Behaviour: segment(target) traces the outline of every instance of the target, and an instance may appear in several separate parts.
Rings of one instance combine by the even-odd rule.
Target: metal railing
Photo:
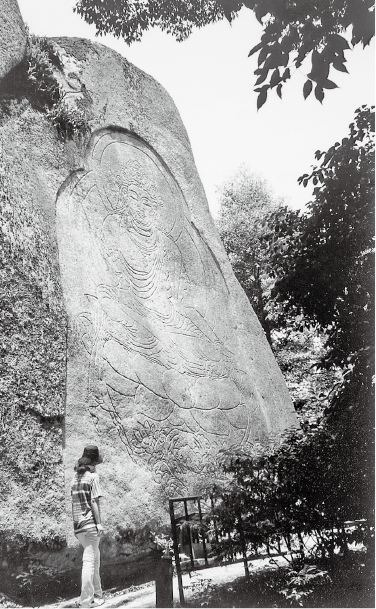
[[[169,506],[175,565],[178,582],[180,602],[181,606],[185,606],[182,576],[183,571],[195,571],[226,564],[243,562],[245,575],[249,576],[248,562],[267,558],[273,562],[278,557],[283,557],[289,562],[296,556],[304,557],[317,554],[322,546],[323,536],[331,534],[334,542],[334,531],[323,531],[293,532],[282,534],[275,533],[264,539],[263,543],[256,539],[255,543],[247,542],[241,513],[237,519],[236,530],[225,530],[217,525],[215,510],[216,497],[211,496],[206,500],[198,496],[177,497],[169,499]],[[366,521],[348,521],[342,526],[351,527],[362,526]],[[200,558],[196,557],[198,547],[200,551]],[[189,503],[193,504],[193,510],[188,507]]]

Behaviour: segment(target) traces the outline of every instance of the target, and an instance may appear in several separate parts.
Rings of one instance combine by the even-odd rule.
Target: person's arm
[[[103,531],[103,527],[101,523],[100,506],[100,497],[96,497],[98,498],[93,498],[91,501],[91,507],[94,519],[97,529],[98,533],[104,532]]]

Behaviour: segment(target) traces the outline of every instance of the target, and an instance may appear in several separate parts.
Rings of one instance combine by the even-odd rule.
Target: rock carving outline
[[[166,485],[172,495],[182,491],[182,472],[186,467],[198,475],[210,469],[214,454],[225,444],[245,448],[254,437],[251,423],[260,416],[250,383],[229,338],[215,321],[213,300],[220,288],[224,299],[228,291],[212,253],[202,240],[191,220],[189,211],[179,186],[165,165],[148,145],[136,136],[119,129],[104,129],[94,135],[88,147],[85,168],[72,174],[60,190],[57,205],[62,224],[72,228],[61,235],[73,234],[66,258],[61,258],[62,274],[69,286],[68,309],[79,331],[81,342],[88,359],[87,395],[90,412],[95,419],[99,432],[104,420],[114,428],[132,460],[146,464],[150,468],[157,483]],[[80,264],[84,285],[76,284],[72,273],[73,264]]]

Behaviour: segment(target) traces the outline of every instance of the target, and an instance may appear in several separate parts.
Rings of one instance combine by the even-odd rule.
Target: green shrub
[[[67,95],[62,90],[56,75],[57,70],[62,72],[63,67],[53,43],[46,38],[29,34],[25,58],[21,63],[8,73],[2,81],[0,97],[0,107],[3,114],[9,114],[11,108],[15,101],[26,99],[35,110],[45,113],[56,129],[59,136],[63,139],[83,138],[91,133],[88,121],[91,115],[91,95],[83,88],[81,98],[71,100],[68,104]]]
[[[45,38],[29,35],[26,55],[27,69],[27,84],[31,95],[30,96],[40,109],[51,108],[60,100],[60,94],[59,85],[54,73],[54,67],[61,68],[60,60],[54,49],[53,45]]]
[[[60,138],[65,140],[75,138],[82,139],[91,134],[91,130],[88,123],[88,114],[85,106],[75,103],[69,104],[67,100],[66,95],[62,95],[57,102],[52,108],[48,114],[49,118],[56,129]]]
[[[374,543],[374,525],[371,513],[357,497],[358,489],[348,472],[349,462],[343,463],[344,456],[342,444],[345,436],[336,435],[332,427],[323,421],[315,430],[288,432],[280,447],[271,454],[234,455],[229,451],[223,451],[223,465],[230,477],[227,487],[213,489],[217,499],[213,511],[207,518],[213,535],[215,525],[220,542],[213,542],[219,557],[231,559],[238,555],[261,554],[284,554],[289,562],[298,556],[303,560],[320,558],[332,562],[336,551],[340,549],[346,553],[350,542],[361,543],[371,549]],[[353,525],[349,521],[356,517],[359,521]]]

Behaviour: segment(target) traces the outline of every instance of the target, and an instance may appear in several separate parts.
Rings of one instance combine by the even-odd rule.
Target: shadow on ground
[[[55,603],[61,599],[67,599],[80,596],[80,581],[81,573],[80,568],[69,572],[51,577],[41,574],[29,579],[17,577],[15,573],[9,570],[0,572],[1,579],[0,590],[18,605],[29,607],[35,607]],[[154,555],[133,561],[106,565],[102,563],[101,572],[102,586],[104,590],[113,593],[154,580],[157,566],[161,557]],[[5,601],[1,601],[0,594],[0,606],[6,606]]]
[[[307,592],[312,589],[307,595],[287,600],[282,593],[286,586],[287,567],[273,568],[265,563],[261,568],[250,570],[250,578],[240,577],[222,584],[216,581],[214,585],[202,574],[202,584],[198,583],[188,586],[185,594],[187,607],[232,608],[247,608],[261,607],[268,608],[289,607],[334,608],[340,607],[351,608],[375,607],[374,562],[364,554],[351,552],[348,558],[338,557],[329,572],[330,578],[321,584],[306,587]]]

